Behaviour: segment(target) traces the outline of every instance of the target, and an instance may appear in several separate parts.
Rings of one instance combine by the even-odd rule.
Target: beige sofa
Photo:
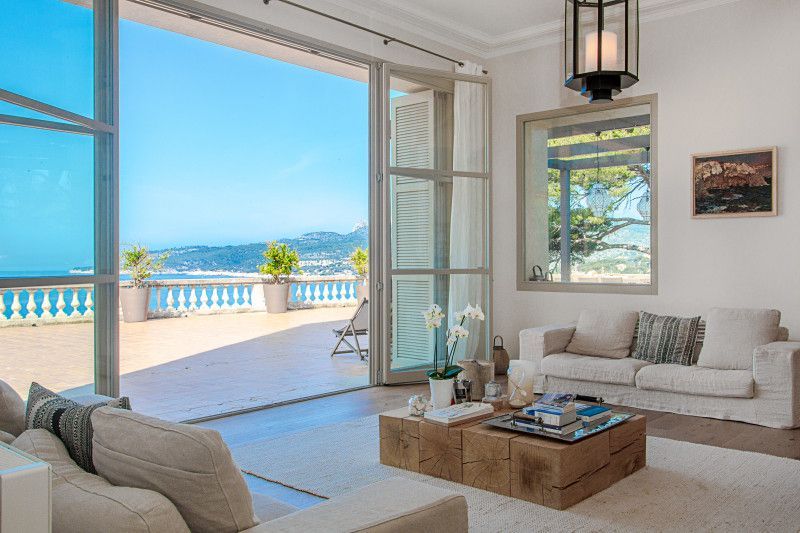
[[[565,391],[601,397],[608,403],[647,409],[729,420],[736,420],[776,428],[800,428],[800,342],[787,342],[788,330],[777,327],[774,341],[752,348],[749,364],[735,369],[708,368],[697,365],[697,358],[702,349],[704,338],[699,336],[695,353],[695,363],[690,366],[674,364],[655,364],[630,357],[615,358],[573,353],[567,351],[576,329],[576,324],[562,324],[527,329],[520,331],[520,359],[533,362],[536,392]],[[628,346],[636,346],[635,338],[628,337]]]
[[[53,476],[52,510],[54,532],[88,533],[113,531],[117,533],[162,532],[280,532],[340,531],[401,532],[410,531],[463,532],[468,530],[466,501],[462,495],[404,478],[395,478],[379,482],[302,510],[264,495],[250,493],[242,475],[218,432],[197,426],[166,422],[132,412],[104,407],[93,412],[93,461],[99,475],[84,472],[71,458],[59,438],[43,429],[24,430],[24,416],[22,400],[9,394],[10,388],[0,381],[0,428],[2,440],[11,440],[12,445],[51,464]],[[309,458],[309,469],[324,462],[324,454]]]

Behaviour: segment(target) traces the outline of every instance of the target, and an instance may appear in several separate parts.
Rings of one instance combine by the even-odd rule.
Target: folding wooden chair
[[[368,335],[369,313],[369,303],[365,297],[360,303],[351,319],[341,328],[332,330],[337,337],[337,341],[331,353],[331,357],[338,354],[353,353],[357,353],[362,361],[368,357],[368,347],[362,348],[358,337]],[[338,349],[342,344],[346,345],[350,349]]]

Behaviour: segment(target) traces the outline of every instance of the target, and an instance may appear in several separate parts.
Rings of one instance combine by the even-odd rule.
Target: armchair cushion
[[[84,471],[72,460],[62,442],[54,435],[43,429],[32,429],[24,432],[13,442],[13,446],[35,456],[51,465],[52,473],[52,528],[54,532],[69,533],[140,533],[165,532],[188,533],[189,529],[172,502],[157,492],[134,488],[114,486],[101,477]]]
[[[626,385],[634,385],[637,371],[653,363],[627,357],[620,359],[604,358],[568,353],[552,354],[541,361],[541,370],[544,375],[565,379],[602,383]]]
[[[23,401],[19,394],[4,381],[0,380],[0,430],[15,436],[20,435],[25,429],[25,406]]]
[[[240,471],[233,461],[229,450],[218,432],[198,426],[168,422],[128,411],[103,407],[91,414],[94,428],[93,457],[98,473],[114,484],[154,490],[168,497],[175,505],[193,532],[234,533],[253,527],[257,522],[250,493]]]
[[[591,310],[583,310],[580,315],[574,335],[566,348],[567,352],[578,354],[611,358],[626,358],[629,354],[639,314],[631,311]]]
[[[697,366],[725,370],[748,370],[753,368],[753,356],[755,348],[776,341],[779,336],[780,311],[768,309],[738,309],[712,308],[707,315],[704,343],[697,362]]]

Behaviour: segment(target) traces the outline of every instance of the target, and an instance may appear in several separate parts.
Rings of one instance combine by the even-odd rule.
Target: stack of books
[[[566,435],[585,427],[592,428],[609,420],[613,414],[609,408],[600,405],[576,403],[575,399],[576,395],[569,393],[546,393],[531,406],[523,409],[522,413],[515,415],[515,420],[518,424],[527,426],[544,431],[561,435]]]
[[[515,417],[516,422],[521,425],[529,425],[533,428],[552,433],[563,435],[575,432],[583,427],[583,421],[579,419],[574,401],[575,395],[570,393],[546,393],[531,406],[523,409],[522,413]]]
[[[466,422],[472,420],[486,417],[490,415],[494,412],[493,406],[489,404],[473,402],[468,402],[449,406],[441,409],[426,412],[423,417],[429,421],[443,425],[448,425]]]

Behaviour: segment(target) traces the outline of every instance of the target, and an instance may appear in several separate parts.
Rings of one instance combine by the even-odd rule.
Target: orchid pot
[[[433,409],[439,409],[449,407],[452,403],[454,392],[454,378],[440,379],[429,378],[429,383],[431,394],[431,402]]]

